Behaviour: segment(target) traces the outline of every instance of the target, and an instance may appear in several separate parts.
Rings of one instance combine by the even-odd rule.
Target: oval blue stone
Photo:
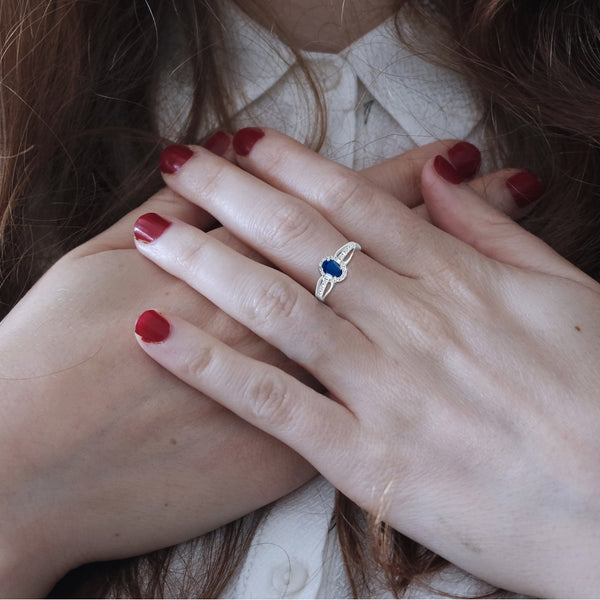
[[[340,277],[343,272],[338,262],[334,260],[329,259],[324,261],[321,265],[323,272],[334,277]]]

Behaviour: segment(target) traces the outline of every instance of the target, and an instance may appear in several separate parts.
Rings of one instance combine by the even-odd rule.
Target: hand
[[[138,215],[151,209],[175,215],[196,226],[207,226],[208,216],[166,189],[109,230],[61,259],[0,324],[0,513],[0,596],[42,596],[65,572],[82,563],[140,554],[189,539],[241,516],[284,495],[313,476],[315,470],[283,444],[251,426],[163,370],[139,351],[130,333],[138,313],[149,303],[167,306],[248,355],[269,362],[310,383],[308,376],[287,358],[184,285],[142,258],[133,245],[132,227]],[[209,234],[245,254],[252,253],[221,228]]]
[[[250,425],[161,369],[139,351],[129,332],[138,314],[147,305],[160,305],[181,315],[247,355],[275,365],[311,385],[317,385],[297,365],[186,286],[142,258],[134,247],[132,229],[138,215],[155,210],[205,229],[214,219],[168,190],[164,190],[106,232],[62,258],[0,324],[0,482],[0,567],[1,595],[43,595],[65,572],[81,563],[138,554],[183,541],[228,522],[288,493],[314,475],[314,469],[287,447]],[[371,171],[374,177],[382,177],[391,185],[413,186],[406,200],[417,203],[421,193],[414,184],[426,159],[441,150],[435,145],[415,151]],[[221,227],[208,234],[256,261],[262,259]]]
[[[277,187],[273,187],[199,149],[176,174],[164,177],[170,187],[205,209],[282,271],[278,271],[243,257],[194,228],[176,220],[152,243],[138,243],[138,250],[161,267],[186,282],[317,377],[330,393],[323,396],[272,366],[248,358],[172,313],[162,313],[171,327],[162,343],[138,342],[146,352],[174,374],[296,450],[356,503],[466,570],[496,585],[534,596],[581,596],[597,594],[600,541],[597,501],[600,491],[599,390],[600,326],[595,316],[600,306],[600,286],[486,203],[472,186],[447,182],[455,177],[443,160],[428,161],[422,172],[422,192],[435,228],[355,173],[328,162],[270,130],[240,162],[246,170]],[[363,246],[349,264],[347,280],[336,285],[324,304],[313,298],[319,260],[350,240]]]

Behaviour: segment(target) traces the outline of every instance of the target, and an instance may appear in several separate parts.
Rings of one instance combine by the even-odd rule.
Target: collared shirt
[[[468,140],[482,147],[482,131],[473,97],[467,85],[456,74],[418,56],[399,42],[393,19],[389,19],[336,55],[304,52],[302,56],[321,87],[327,115],[326,138],[320,153],[355,170],[371,166],[416,146],[447,138]],[[225,592],[224,597],[247,598],[349,598],[350,592],[335,531],[331,526],[335,490],[322,476],[317,478],[276,503],[258,528],[249,552],[239,572]],[[273,127],[304,142],[309,138],[315,124],[315,106],[310,92],[306,92],[304,75],[293,52],[278,38],[257,24],[233,4],[226,1],[223,19],[228,55],[234,57],[229,75],[235,83],[233,110],[237,127],[257,125]],[[173,139],[182,130],[185,117],[191,109],[191,82],[184,67],[166,66],[159,85],[157,106],[162,132]],[[474,596],[488,593],[490,587],[452,566],[428,581],[432,588],[410,587],[408,597],[436,597],[435,590],[453,596]]]
[[[390,18],[336,55],[303,51],[302,56],[321,88],[327,115],[326,139],[320,153],[355,170],[371,166],[414,147],[441,139],[461,139],[482,145],[482,130],[474,98],[465,82],[456,73],[436,65],[399,42],[394,18]],[[308,141],[317,121],[317,111],[311,91],[305,88],[306,79],[295,55],[284,42],[252,20],[231,2],[225,1],[221,19],[226,36],[226,54],[234,59],[229,66],[229,79],[233,82],[232,109],[237,127],[261,125],[275,128],[301,141]],[[165,68],[158,91],[160,130],[175,139],[192,107],[191,81],[184,64],[175,62]],[[400,16],[399,25],[409,29]]]

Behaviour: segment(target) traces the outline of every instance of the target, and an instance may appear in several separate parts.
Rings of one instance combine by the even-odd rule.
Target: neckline
[[[316,55],[332,57],[342,55],[355,44],[375,30],[381,27],[388,22],[396,17],[399,9],[395,8],[388,10],[384,15],[365,30],[360,30],[344,45],[332,43],[331,49],[328,49],[326,42],[321,41],[317,42],[311,42],[308,35],[300,36],[304,38],[299,44],[292,47],[281,33],[274,26],[270,26],[268,22],[264,19],[258,18],[249,12],[235,0],[228,0],[228,3],[243,14],[245,18],[252,22],[253,26],[274,37],[290,51],[296,51],[303,55],[307,56]],[[321,24],[321,36],[324,35],[323,31],[329,28],[335,38],[336,26],[334,22]]]

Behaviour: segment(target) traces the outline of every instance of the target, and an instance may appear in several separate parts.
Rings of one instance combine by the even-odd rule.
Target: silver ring
[[[320,301],[324,301],[327,296],[331,291],[336,283],[343,281],[347,275],[347,266],[353,256],[355,251],[361,250],[361,246],[355,242],[348,242],[336,251],[333,256],[327,256],[320,260],[319,265],[319,271],[321,274],[316,286],[315,295]]]

